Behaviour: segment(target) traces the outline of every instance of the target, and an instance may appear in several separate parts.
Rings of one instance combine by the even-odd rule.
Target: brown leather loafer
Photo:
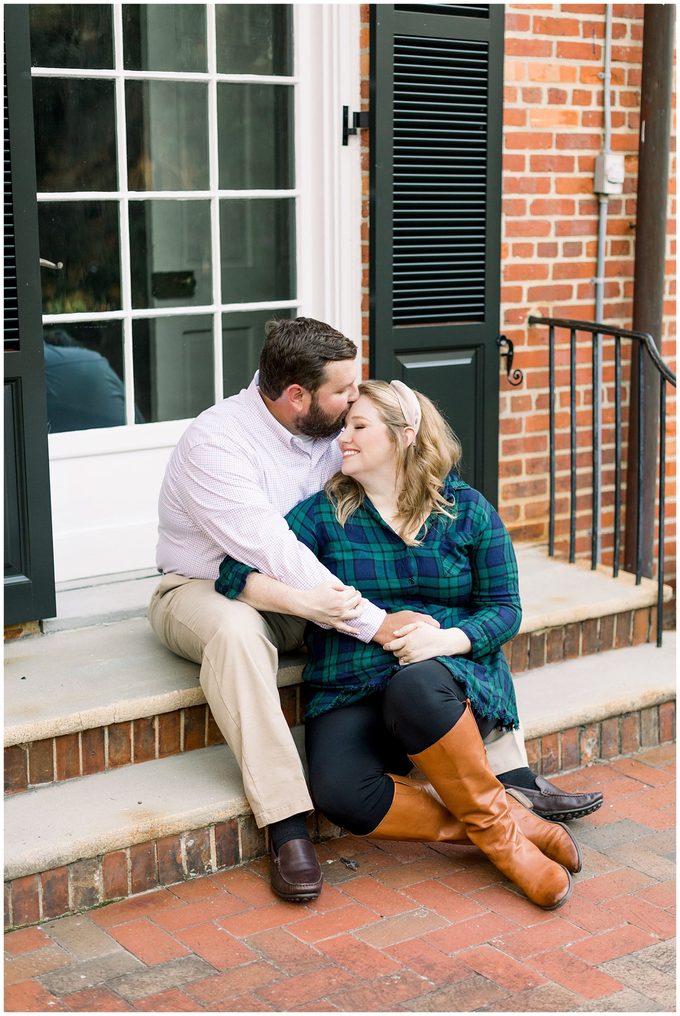
[[[277,855],[270,842],[271,878],[271,885],[274,892],[284,900],[305,902],[319,898],[323,879],[318,859],[313,844],[308,839],[294,839],[283,844]]]
[[[508,791],[516,790],[530,801],[536,814],[545,819],[563,821],[582,817],[592,813],[599,809],[603,802],[603,793],[595,792],[579,794],[568,794],[539,775],[535,777],[536,790],[520,787],[515,787],[510,784],[504,784]]]

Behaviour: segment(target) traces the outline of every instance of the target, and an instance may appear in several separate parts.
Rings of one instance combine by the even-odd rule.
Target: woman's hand
[[[400,665],[406,665],[441,656],[462,655],[470,651],[472,644],[463,631],[457,628],[435,628],[423,622],[417,622],[403,627],[394,633],[395,637],[383,647],[398,658]]]

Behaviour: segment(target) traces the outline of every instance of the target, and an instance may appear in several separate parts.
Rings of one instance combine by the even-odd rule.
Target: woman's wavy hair
[[[459,465],[462,455],[460,442],[432,401],[421,393],[414,391],[421,408],[421,423],[415,440],[406,448],[400,434],[408,427],[395,391],[388,382],[371,380],[359,384],[359,393],[368,397],[374,404],[387,428],[397,453],[397,487],[400,492],[398,498],[397,531],[407,544],[414,545],[420,542],[410,535],[419,530],[423,521],[433,513],[451,518],[455,517],[452,504],[442,496],[443,481],[450,471]],[[337,518],[341,525],[361,506],[365,497],[365,490],[355,479],[338,472],[325,484],[325,491],[335,509]]]

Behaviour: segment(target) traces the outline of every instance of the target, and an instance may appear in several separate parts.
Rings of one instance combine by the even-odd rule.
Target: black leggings
[[[358,702],[307,720],[305,724],[306,748],[312,797],[317,808],[336,824],[356,834],[366,835],[377,827],[389,810],[394,796],[394,783],[386,774],[406,775],[413,767],[408,757],[426,749],[447,733],[463,715],[466,693],[446,667],[434,660],[428,660],[399,669],[383,692],[373,694]],[[488,736],[497,721],[475,717],[482,737]]]

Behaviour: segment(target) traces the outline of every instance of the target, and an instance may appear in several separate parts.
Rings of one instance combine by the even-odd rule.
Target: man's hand
[[[420,623],[437,628],[440,628],[439,622],[433,617],[410,610],[403,610],[388,615],[381,626],[375,634],[372,641],[376,641],[384,648],[394,637],[398,630],[409,624]]]
[[[458,628],[435,629],[419,620],[419,622],[406,625],[395,632],[395,638],[386,643],[382,648],[395,654],[402,666],[441,656],[463,655],[471,650],[471,643],[466,634]]]
[[[328,625],[342,631],[352,630],[346,628],[345,623],[361,615],[362,603],[361,593],[337,580],[335,582],[325,583],[303,592],[305,610],[300,615],[315,623]]]

